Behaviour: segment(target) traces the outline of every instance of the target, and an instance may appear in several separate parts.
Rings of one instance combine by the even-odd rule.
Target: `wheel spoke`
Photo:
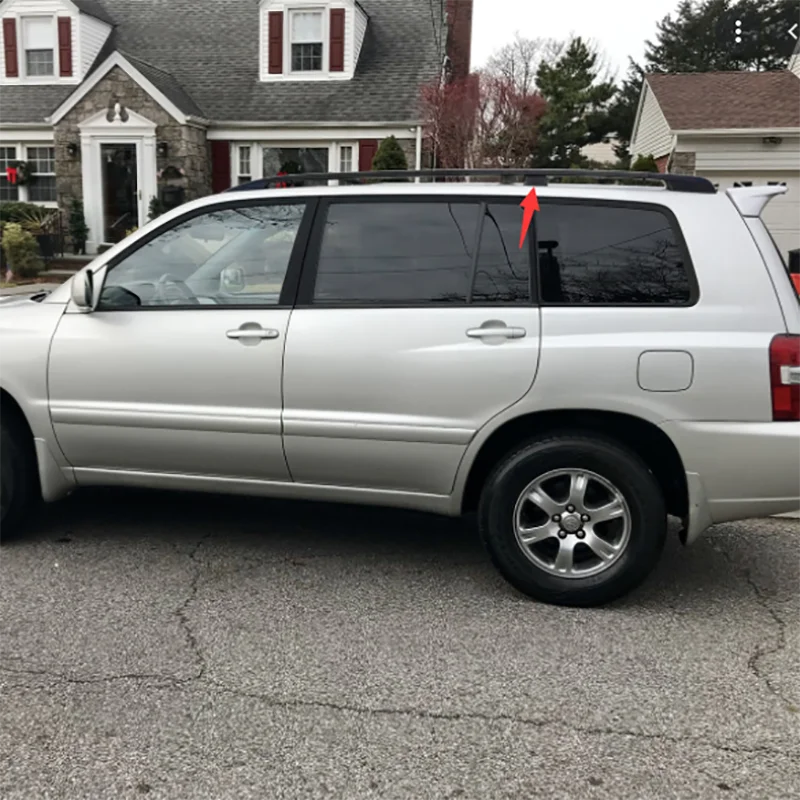
[[[579,509],[583,509],[585,505],[585,494],[588,483],[588,478],[584,473],[576,472],[571,475],[570,484],[569,503]]]
[[[563,574],[571,572],[573,568],[573,557],[575,544],[575,540],[571,537],[565,539],[559,540],[559,550],[556,557],[554,565],[556,571]]]
[[[543,488],[540,484],[534,487],[528,494],[528,499],[549,516],[563,512],[564,505],[554,500]]]
[[[557,526],[554,526],[549,522],[542,525],[529,528],[519,528],[518,532],[520,541],[525,545],[528,546],[538,543],[554,536],[557,534]]]
[[[621,499],[615,498],[609,503],[595,509],[588,509],[593,523],[604,522],[624,516],[625,509]]]
[[[606,561],[613,559],[618,554],[618,548],[605,540],[593,532],[588,532],[584,542],[601,560]]]

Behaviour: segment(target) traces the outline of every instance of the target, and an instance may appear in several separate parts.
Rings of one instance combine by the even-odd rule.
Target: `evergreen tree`
[[[537,72],[537,88],[548,105],[539,122],[539,137],[535,155],[536,165],[568,168],[583,165],[587,161],[580,152],[585,145],[602,141],[613,130],[610,125],[609,104],[616,91],[612,81],[600,81],[598,55],[578,36],[571,40],[564,52],[553,64],[541,63]]]
[[[407,170],[408,166],[405,154],[395,136],[389,136],[380,143],[372,164],[372,171],[397,170]]]

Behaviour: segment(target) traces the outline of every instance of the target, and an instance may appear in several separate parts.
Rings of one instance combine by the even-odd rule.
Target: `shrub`
[[[631,171],[654,172],[659,172],[658,166],[653,155],[642,156],[640,155],[635,159],[630,167]]]
[[[373,160],[372,167],[372,171],[397,170],[407,170],[408,166],[405,154],[402,148],[397,140],[394,136],[390,136],[382,141]]]
[[[15,277],[28,278],[36,277],[42,268],[43,264],[35,237],[28,231],[24,230],[19,223],[6,223],[3,228],[3,234],[2,247],[6,257],[6,263],[9,270]]]
[[[0,223],[10,222],[13,223],[19,223],[23,221],[28,214],[34,214],[38,212],[41,207],[35,204],[16,201],[7,201],[0,204]]]
[[[148,212],[148,220],[153,220],[165,213],[166,209],[161,199],[154,195],[150,200]]]
[[[69,216],[69,230],[75,254],[84,254],[89,232],[85,219],[83,201],[77,198],[72,198]]]

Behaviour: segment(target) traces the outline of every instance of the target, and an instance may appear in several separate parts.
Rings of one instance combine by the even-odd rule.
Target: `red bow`
[[[11,185],[16,185],[18,177],[18,169],[14,167],[9,166],[6,170],[6,176],[8,180]]]
[[[287,188],[288,184],[285,182],[278,182],[275,184],[276,188]],[[279,176],[285,176],[289,173],[282,171],[281,171],[276,174]]]

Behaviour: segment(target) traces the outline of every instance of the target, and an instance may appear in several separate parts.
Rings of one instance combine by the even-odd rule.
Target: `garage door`
[[[777,172],[759,176],[749,175],[743,172],[735,172],[723,173],[709,172],[705,175],[721,190],[736,186],[749,186],[783,184],[788,187],[787,193],[771,200],[762,216],[784,258],[788,260],[788,250],[800,248],[800,175],[796,173],[783,173]]]

